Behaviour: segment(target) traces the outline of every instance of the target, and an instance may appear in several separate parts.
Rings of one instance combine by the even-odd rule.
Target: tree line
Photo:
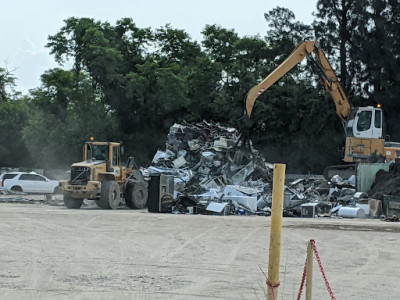
[[[234,30],[215,25],[204,25],[202,41],[195,41],[183,30],[173,28],[168,24],[158,29],[138,28],[131,18],[123,18],[112,24],[88,18],[69,18],[55,35],[49,35],[47,46],[59,67],[45,71],[41,76],[41,85],[25,95],[14,92],[15,78],[6,68],[0,68],[0,165],[48,168],[66,168],[72,163],[81,159],[83,143],[91,136],[103,141],[123,141],[126,155],[133,155],[141,166],[149,163],[158,148],[164,148],[169,127],[175,123],[186,122],[212,121],[240,128],[243,122],[244,102],[247,91],[264,78],[288,56],[295,46],[307,39],[315,40],[327,55],[354,106],[382,105],[385,111],[387,130],[392,140],[400,141],[398,116],[400,111],[398,96],[400,88],[400,45],[400,3],[396,0],[338,0],[334,1],[318,0],[312,25],[296,21],[294,13],[280,6],[266,13],[266,36],[239,36]],[[341,164],[341,151],[345,140],[341,124],[335,113],[334,104],[308,65],[300,64],[258,99],[253,114],[252,138],[254,147],[270,162],[285,162],[290,172],[305,172],[320,173],[326,165]]]

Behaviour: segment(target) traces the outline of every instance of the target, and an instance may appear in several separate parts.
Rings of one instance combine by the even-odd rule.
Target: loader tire
[[[148,194],[148,184],[144,182],[128,182],[126,190],[124,194],[125,194],[125,198],[126,204],[129,208],[134,209],[140,209],[144,208],[147,204]]]
[[[115,181],[104,181],[101,186],[101,190],[100,199],[96,199],[96,203],[98,207],[105,209],[117,209],[118,206],[120,201],[120,189],[118,183]]]
[[[63,198],[65,206],[69,209],[80,209],[82,205],[83,201],[83,199],[74,199],[70,197],[64,196]]]

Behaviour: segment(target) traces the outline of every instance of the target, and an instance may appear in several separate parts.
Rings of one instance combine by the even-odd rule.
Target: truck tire
[[[65,206],[69,209],[80,209],[82,205],[83,201],[83,199],[74,199],[70,197],[65,196],[63,197]]]
[[[103,181],[101,186],[101,190],[100,199],[96,199],[96,203],[98,207],[105,209],[115,209],[118,207],[120,200],[120,189],[118,183],[115,181]]]
[[[124,194],[125,194],[125,198],[126,204],[129,208],[134,209],[141,209],[145,207],[147,203],[148,196],[148,192],[147,183],[143,182],[139,182],[131,181],[132,182],[128,182],[126,190]]]

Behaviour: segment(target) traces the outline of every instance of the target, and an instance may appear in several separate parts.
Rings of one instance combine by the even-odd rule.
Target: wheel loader
[[[105,209],[116,209],[120,203],[121,197],[125,198],[126,205],[130,208],[135,209],[139,209],[145,207],[147,203],[148,193],[148,183],[146,179],[137,168],[135,163],[133,157],[129,157],[125,167],[121,165],[121,144],[114,142],[99,142],[92,141],[84,143],[83,152],[83,161],[78,163],[72,163],[70,180],[60,180],[59,187],[63,195],[65,206],[71,209],[78,209],[82,206],[84,199],[95,200],[98,207]]]

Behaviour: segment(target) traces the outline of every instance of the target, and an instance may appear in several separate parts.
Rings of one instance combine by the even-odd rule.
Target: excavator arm
[[[345,127],[347,116],[350,114],[351,106],[347,97],[330,64],[322,50],[316,47],[314,41],[305,41],[297,46],[285,61],[283,62],[259,84],[250,89],[247,95],[246,102],[246,112],[248,117],[250,118],[256,99],[306,57],[316,72],[317,72],[321,79],[325,88],[331,94],[336,106],[336,112]]]

